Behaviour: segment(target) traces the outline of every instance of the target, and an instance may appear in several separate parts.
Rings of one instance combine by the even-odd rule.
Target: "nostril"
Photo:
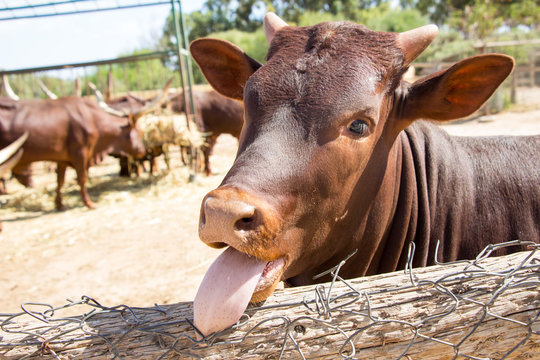
[[[255,214],[249,217],[244,217],[236,221],[234,225],[235,230],[240,230],[244,231],[253,230],[256,226],[256,218]]]
[[[257,229],[263,220],[261,212],[253,205],[243,200],[232,198],[228,198],[219,192],[218,196],[210,195],[203,201],[199,221],[199,234],[202,240],[207,243],[228,242],[234,242],[236,239],[245,237],[243,232]],[[226,237],[229,241],[223,241]]]
[[[201,212],[200,218],[199,221],[199,225],[200,229],[204,228],[204,227],[206,223],[206,217],[204,212]]]
[[[208,200],[207,198],[204,202],[202,207],[201,208],[199,222],[199,227],[200,229],[204,228],[204,227],[206,223],[206,204]]]

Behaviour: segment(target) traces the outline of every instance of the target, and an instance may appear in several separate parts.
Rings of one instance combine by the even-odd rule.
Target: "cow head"
[[[138,119],[154,111],[159,110],[168,98],[168,94],[173,78],[170,78],[163,87],[153,99],[140,99],[131,94],[114,99],[106,103],[103,95],[93,83],[89,82],[88,85],[94,92],[99,107],[111,116],[115,118],[127,118],[128,124],[122,127],[122,135],[116,139],[112,146],[111,152],[124,155],[130,155],[136,158],[141,158],[146,155],[146,151],[143,139],[145,135],[138,125]]]
[[[486,101],[513,68],[513,59],[502,55],[488,55],[473,57],[412,84],[402,82],[401,78],[411,62],[428,46],[438,32],[436,26],[430,25],[403,33],[376,32],[350,22],[324,23],[309,27],[289,27],[273,13],[265,17],[265,31],[270,45],[266,65],[260,65],[232,43],[216,39],[200,39],[192,43],[191,52],[210,84],[223,95],[245,101],[245,119],[236,160],[220,186],[205,196],[201,210],[199,232],[201,240],[215,248],[229,247],[210,268],[197,295],[194,306],[195,323],[204,334],[229,326],[239,318],[249,300],[256,302],[267,298],[281,278],[297,284],[311,283],[311,276],[335,265],[355,249],[359,250],[352,262],[359,273],[369,273],[370,259],[377,255],[378,238],[383,240],[396,196],[387,185],[396,182],[396,169],[389,168],[388,159],[396,156],[395,141],[399,133],[417,119],[450,120],[470,114]],[[345,269],[345,276],[356,274],[351,270]]]
[[[137,159],[143,158],[146,154],[146,150],[143,139],[143,133],[139,126],[134,122],[130,120],[129,124],[123,127],[122,131],[123,135],[118,141],[122,143],[120,146],[125,155],[130,155]]]
[[[94,150],[95,151],[94,155],[98,157],[103,156],[103,152],[111,154],[116,154],[126,156],[131,156],[135,158],[142,158],[146,153],[146,151],[143,139],[143,133],[140,127],[133,117],[134,116],[128,114],[127,117],[122,117],[109,113],[102,113],[102,109],[96,108],[101,112],[100,116],[104,117],[104,121],[107,126],[113,126],[116,130],[110,135],[101,135]]]

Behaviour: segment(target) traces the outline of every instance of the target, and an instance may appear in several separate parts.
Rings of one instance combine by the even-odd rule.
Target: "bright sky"
[[[114,58],[129,53],[137,49],[151,46],[155,39],[159,38],[166,19],[170,10],[170,5],[156,6],[82,14],[4,21],[0,21],[0,69],[9,70],[70,63],[75,63]],[[185,14],[201,8],[203,0],[182,0],[182,8]],[[21,0],[1,0],[0,7],[12,7],[21,5]]]

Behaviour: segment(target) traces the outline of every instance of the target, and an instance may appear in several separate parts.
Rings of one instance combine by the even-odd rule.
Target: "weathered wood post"
[[[496,258],[485,258],[481,255],[477,260],[447,264],[320,285],[279,290],[265,303],[247,310],[243,319],[233,328],[199,341],[191,324],[192,303],[142,308],[123,306],[105,307],[89,297],[56,309],[42,304],[25,304],[23,314],[0,315],[0,358],[5,359],[87,359],[163,359],[192,358],[215,359],[299,359],[330,358],[395,359],[512,358],[537,358],[540,344],[540,248],[537,244],[534,250]],[[72,316],[76,310],[85,315]]]

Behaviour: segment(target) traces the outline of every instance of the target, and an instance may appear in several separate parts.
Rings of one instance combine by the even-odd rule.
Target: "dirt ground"
[[[66,299],[78,300],[83,295],[91,296],[107,307],[124,304],[132,306],[148,306],[192,300],[207,268],[220,251],[209,248],[198,241],[197,230],[200,202],[205,194],[218,185],[233,161],[237,144],[236,139],[229,136],[221,136],[211,159],[216,174],[210,177],[197,177],[195,182],[187,183],[188,171],[181,167],[177,154],[173,154],[172,170],[168,173],[162,163],[158,177],[144,174],[139,178],[125,179],[117,178],[118,168],[117,161],[111,158],[90,170],[89,194],[99,207],[91,211],[82,206],[73,170],[68,170],[68,178],[63,193],[68,210],[61,212],[54,211],[55,176],[48,164],[40,163],[35,166],[37,188],[27,190],[13,180],[6,182],[10,195],[0,196],[0,218],[4,223],[4,229],[0,236],[0,313],[20,312],[20,305],[25,302],[47,303],[56,306],[66,303]],[[486,135],[505,134],[524,135],[540,133],[540,87],[518,93],[518,106],[500,114],[444,126],[450,133],[460,135]]]

